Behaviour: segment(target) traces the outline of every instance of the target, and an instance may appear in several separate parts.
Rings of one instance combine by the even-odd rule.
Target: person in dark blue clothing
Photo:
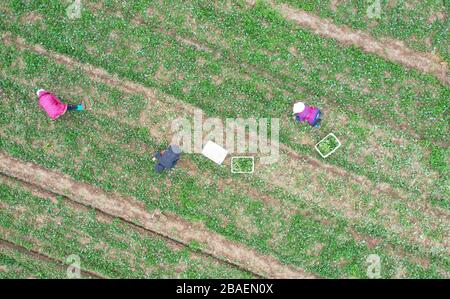
[[[165,151],[161,152],[156,152],[154,155],[154,160],[158,160],[158,164],[155,167],[155,171],[159,173],[163,171],[165,169],[170,169],[174,167],[179,159],[180,159],[181,149],[176,145],[170,145]]]

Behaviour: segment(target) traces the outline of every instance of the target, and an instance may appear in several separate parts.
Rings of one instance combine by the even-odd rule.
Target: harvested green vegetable
[[[252,173],[254,169],[254,159],[251,157],[234,157],[232,161],[232,172],[237,173]]]
[[[326,157],[336,150],[340,145],[339,141],[334,134],[330,133],[330,134],[317,144],[316,148],[322,156],[322,157]]]

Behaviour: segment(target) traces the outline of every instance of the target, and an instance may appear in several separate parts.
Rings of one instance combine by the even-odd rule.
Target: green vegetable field
[[[448,1],[381,1],[381,16],[372,20],[366,17],[367,1],[277,1],[158,1],[82,0],[80,15],[72,18],[67,10],[73,0],[6,0],[0,2],[0,234],[0,278],[67,278],[68,256],[79,256],[82,278],[370,278],[370,255],[378,255],[382,266],[376,278],[449,278],[450,187],[449,174],[449,114],[450,84],[448,78]],[[205,118],[230,119],[279,119],[279,155],[275,163],[262,164],[261,153],[255,154],[253,174],[251,159],[234,160],[230,158],[252,154],[230,153],[220,166],[198,153],[184,152],[175,168],[156,173],[152,153],[166,149],[172,138],[172,121],[181,117],[192,122],[197,111]],[[354,44],[322,34],[296,20],[296,12],[343,27],[341,35],[360,32],[373,43],[388,39],[406,54],[395,60]],[[37,89],[46,89],[68,104],[86,103],[87,111],[70,111],[52,121],[38,105]],[[320,129],[293,120],[292,105],[298,101],[321,108],[323,115]],[[413,57],[428,59],[437,66],[431,69]]]

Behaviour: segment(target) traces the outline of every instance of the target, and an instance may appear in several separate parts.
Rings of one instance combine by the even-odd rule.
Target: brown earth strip
[[[22,253],[30,256],[37,260],[40,260],[44,262],[53,263],[57,264],[57,267],[62,270],[66,270],[68,266],[66,264],[59,260],[48,256],[33,250],[28,249],[6,240],[0,238],[0,248],[8,249]],[[91,278],[102,279],[107,278],[95,272],[85,270],[80,268],[80,274],[87,277]]]
[[[31,193],[34,196],[41,198],[50,200],[53,203],[57,203],[58,201],[57,195],[53,193],[44,190],[35,185],[9,177],[2,173],[0,173],[0,183],[3,184],[7,185],[8,187],[15,188],[19,187],[24,189]]]
[[[267,2],[277,9],[287,20],[293,21],[302,27],[308,28],[317,34],[328,38],[332,38],[344,44],[356,46],[366,52],[378,55],[386,59],[420,71],[434,75],[443,83],[450,85],[450,79],[448,75],[448,65],[438,56],[427,53],[423,53],[415,51],[407,47],[403,42],[396,40],[384,38],[378,40],[363,31],[358,30],[356,31],[346,26],[339,26],[326,19],[322,19],[314,14],[308,13],[299,9],[293,8],[285,4],[277,5],[270,1]],[[251,6],[255,5],[255,0],[244,0]]]
[[[212,54],[213,50],[205,46],[200,43],[195,42],[195,41],[177,36],[175,37],[179,42],[189,45],[187,46],[192,46],[196,48],[196,49],[200,51],[204,51]]]
[[[69,176],[46,169],[32,163],[25,163],[0,152],[0,171],[8,176],[34,184],[47,191],[59,194],[83,205],[89,206],[115,217],[120,218],[163,236],[174,240],[188,246],[193,241],[201,243],[200,251],[245,269],[259,276],[270,278],[316,278],[316,276],[306,273],[301,269],[296,269],[282,264],[273,257],[263,255],[241,244],[229,240],[204,228],[200,224],[190,223],[176,215],[166,213],[160,214],[148,211],[144,203],[130,197],[121,197],[116,194],[107,194],[98,188],[74,180]]]
[[[10,187],[15,188],[19,187],[28,191],[35,196],[52,201],[54,203],[58,202],[58,197],[62,198],[65,204],[71,208],[77,210],[87,211],[88,206],[79,203],[65,196],[62,196],[56,193],[47,191],[37,185],[15,178],[10,177],[0,172],[0,182]],[[164,240],[172,248],[179,249],[186,248],[191,249],[184,244],[160,235],[152,231],[143,228],[131,222],[119,219],[141,235],[145,235],[150,237]],[[190,250],[191,254],[194,258],[211,257],[219,263],[228,265],[256,276],[260,278],[259,276],[233,264],[228,263],[213,256]],[[97,217],[107,222],[112,223],[116,218],[98,209],[95,209]],[[162,213],[158,209],[154,211],[154,215],[161,215]]]

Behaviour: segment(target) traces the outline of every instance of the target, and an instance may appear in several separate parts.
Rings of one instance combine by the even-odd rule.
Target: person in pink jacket
[[[293,114],[295,115],[295,119],[299,122],[307,122],[312,126],[317,127],[315,128],[320,128],[320,125],[322,113],[319,108],[312,106],[305,105],[303,102],[298,102],[294,104],[293,109]]]
[[[39,105],[47,114],[52,120],[56,120],[59,117],[63,115],[67,111],[71,111],[73,110],[78,111],[85,110],[84,104],[74,105],[70,105],[62,103],[56,96],[49,92],[43,89],[39,89],[37,92],[39,99]]]

